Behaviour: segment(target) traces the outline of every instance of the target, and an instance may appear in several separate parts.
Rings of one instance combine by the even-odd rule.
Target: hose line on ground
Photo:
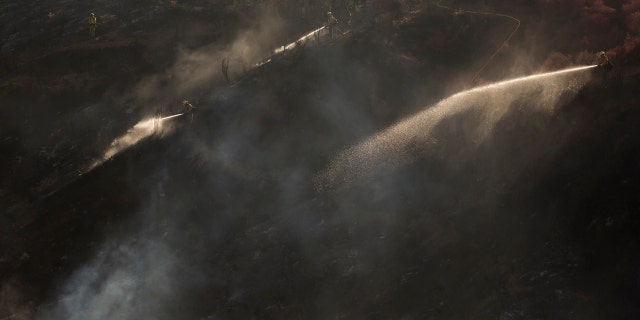
[[[439,7],[446,10],[471,14],[483,15],[496,16],[500,17],[507,18],[516,22],[516,26],[514,29],[497,49],[487,60],[476,73],[471,80],[473,83],[477,78],[484,70],[500,51],[500,50],[506,46],[508,42],[518,30],[521,24],[520,20],[510,15],[490,12],[483,12],[470,10],[460,9],[456,9],[449,7],[445,6],[441,4],[443,0],[439,0],[435,5]]]

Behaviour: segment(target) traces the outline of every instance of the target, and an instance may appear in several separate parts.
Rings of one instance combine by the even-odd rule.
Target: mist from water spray
[[[479,109],[483,118],[478,127],[470,128],[473,133],[474,143],[478,144],[486,138],[494,126],[509,109],[514,101],[525,98],[525,102],[532,107],[552,114],[562,94],[575,93],[587,83],[590,77],[588,73],[577,73],[597,66],[593,65],[570,68],[558,71],[522,77],[481,86],[455,94],[424,110],[376,134],[362,142],[343,151],[331,162],[328,168],[316,175],[314,183],[318,189],[329,188],[342,183],[347,183],[384,165],[396,165],[412,161],[412,154],[416,147],[426,149],[436,139],[430,135],[433,129],[444,120],[451,117],[473,109]]]
[[[323,26],[312,31],[297,40],[296,41],[278,48],[274,50],[274,54],[278,54],[286,51],[294,49],[296,46],[305,44],[308,41],[319,35],[320,31],[321,31],[326,28]]]
[[[296,48],[297,46],[306,45],[306,43],[316,37],[320,37],[320,33],[325,27],[323,26],[312,31],[293,42],[279,47],[273,50],[271,56],[265,59],[260,62],[253,65],[254,69],[260,67],[271,62],[273,57],[277,55],[282,54],[288,51]]]
[[[123,135],[117,138],[111,142],[110,147],[104,152],[102,156],[94,160],[83,173],[89,172],[99,166],[119,153],[133,146],[143,140],[157,133],[162,132],[163,127],[162,123],[167,120],[183,115],[183,113],[161,118],[146,119],[139,122],[130,129]],[[278,48],[273,51],[274,55],[283,53],[305,43],[315,37],[319,36],[319,34],[325,27],[323,26],[312,31],[295,41],[291,43]],[[258,67],[270,62],[271,57],[253,66]],[[166,134],[166,127],[164,131]]]
[[[82,170],[82,174],[88,172],[94,169],[121,152],[133,146],[143,140],[157,133],[162,132],[166,132],[166,127],[163,131],[162,123],[167,120],[183,115],[182,113],[162,118],[156,118],[146,119],[139,122],[130,129],[123,135],[117,138],[111,143],[109,148],[104,152],[102,156],[95,160],[88,166],[86,170]],[[283,53],[307,42],[318,35],[325,27],[323,26],[312,31],[297,40],[296,41],[273,50],[273,55],[277,55]],[[256,68],[268,63],[272,60],[270,57],[252,66]]]
[[[181,113],[161,118],[157,117],[143,120],[137,123],[124,134],[121,136],[113,140],[102,156],[94,160],[83,173],[89,172],[121,152],[126,150],[154,134],[167,133],[172,128],[162,125],[165,121],[184,115],[185,114]]]

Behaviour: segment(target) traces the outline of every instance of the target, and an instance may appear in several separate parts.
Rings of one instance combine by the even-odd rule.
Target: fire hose
[[[487,60],[476,73],[471,80],[473,83],[477,78],[484,70],[488,65],[495,57],[507,44],[513,36],[518,30],[521,24],[520,20],[510,15],[498,13],[477,11],[461,9],[456,9],[449,7],[441,5],[442,0],[441,0],[436,3],[436,6],[446,10],[450,10],[455,12],[459,12],[471,14],[495,16],[500,17],[507,18],[516,22],[516,26],[503,42]]]

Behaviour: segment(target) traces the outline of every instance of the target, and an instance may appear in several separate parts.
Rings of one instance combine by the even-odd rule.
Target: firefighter
[[[183,111],[185,114],[189,114],[193,112],[194,107],[193,106],[189,101],[185,99],[182,103],[183,103]]]
[[[90,35],[92,39],[96,39],[95,35],[96,31],[97,19],[94,13],[92,11],[90,14],[89,21],[89,25]]]
[[[601,51],[597,53],[597,61],[598,67],[601,67],[607,69],[611,69],[613,66],[608,57],[604,51]]]
[[[338,23],[337,19],[336,19],[331,11],[330,10],[327,14],[327,24],[325,27],[328,29],[329,39],[332,39],[333,35],[333,30],[334,28]]]
[[[193,111],[195,108],[189,101],[185,99],[182,103],[183,105],[183,112],[186,116],[190,117],[190,121],[193,121]]]

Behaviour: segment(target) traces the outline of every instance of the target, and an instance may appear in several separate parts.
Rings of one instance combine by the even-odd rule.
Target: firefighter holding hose
[[[183,113],[188,116],[190,115],[190,119],[192,122],[193,118],[193,110],[196,108],[186,99],[182,101],[183,107]]]
[[[336,19],[331,11],[330,10],[327,14],[327,23],[325,27],[328,31],[329,39],[332,39],[333,37],[333,30],[334,28],[338,23],[337,19]]]
[[[604,51],[601,51],[597,53],[597,66],[605,69],[611,69],[613,66],[607,55]]]

